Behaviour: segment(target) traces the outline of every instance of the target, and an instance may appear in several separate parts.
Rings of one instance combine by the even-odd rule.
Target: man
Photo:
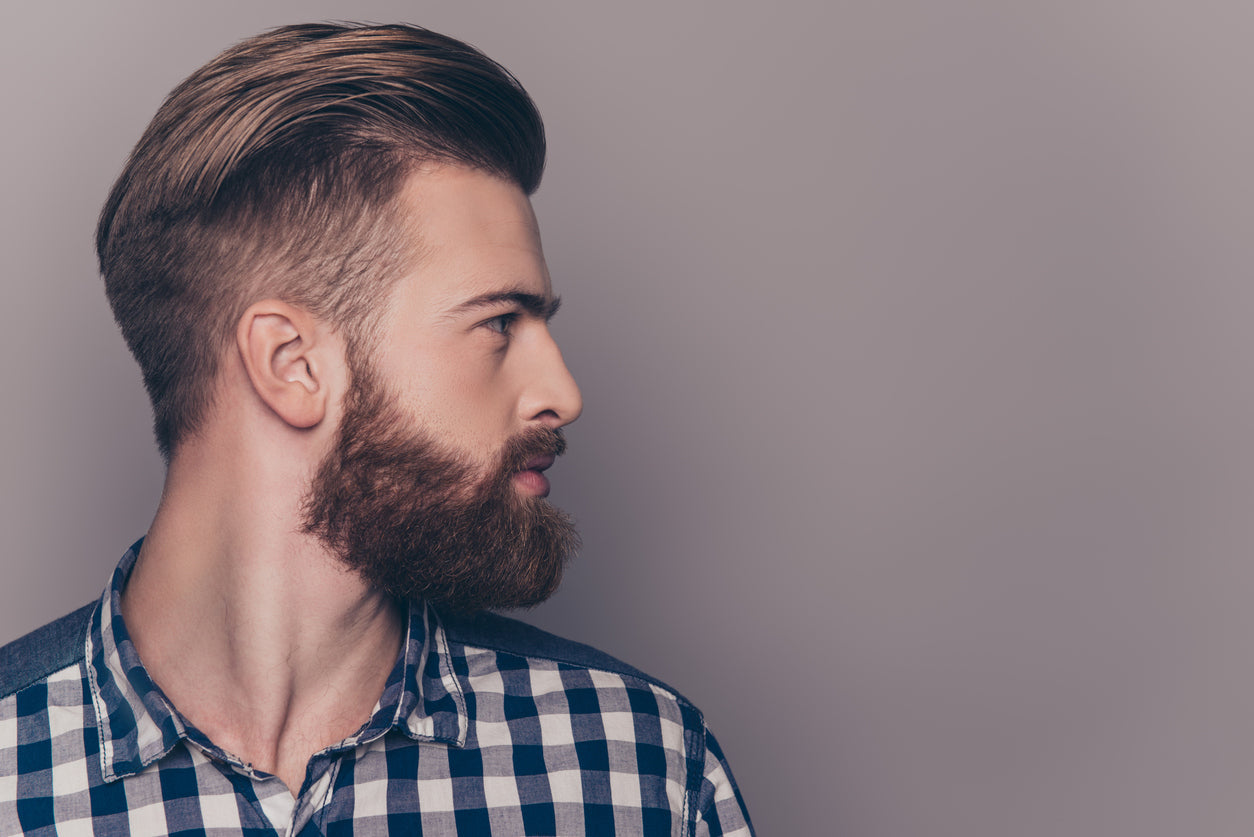
[[[153,402],[157,442],[168,464],[164,494],[148,535],[125,554],[101,600],[22,639],[0,652],[0,833],[240,833],[685,834],[750,833],[749,821],[717,744],[694,706],[668,687],[603,654],[485,611],[537,604],[553,592],[577,540],[569,518],[548,504],[546,470],[565,447],[560,429],[580,414],[581,397],[546,326],[557,309],[529,200],[544,167],[544,131],[531,100],[508,72],[463,43],[416,27],[286,27],[243,42],[208,64],[173,91],[136,147],[101,214],[96,244],[110,302]]]

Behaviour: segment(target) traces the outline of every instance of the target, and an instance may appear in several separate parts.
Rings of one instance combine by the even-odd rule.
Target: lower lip
[[[514,480],[526,493],[541,497],[547,497],[551,488],[549,480],[542,472],[535,470],[525,470],[515,474]]]

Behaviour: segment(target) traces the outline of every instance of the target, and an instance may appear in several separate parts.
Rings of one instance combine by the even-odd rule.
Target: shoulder
[[[89,620],[97,603],[92,603],[54,621],[0,648],[0,699],[8,697],[26,687],[82,659],[85,652],[85,641]]]
[[[514,619],[486,613],[471,617],[439,616],[457,678],[475,701],[466,700],[479,747],[502,738],[515,745],[520,735],[553,749],[547,759],[559,761],[563,746],[575,748],[569,762],[586,770],[595,765],[607,773],[639,774],[642,789],[655,780],[665,780],[658,807],[666,808],[675,788],[682,788],[684,813],[692,829],[701,821],[711,833],[752,834],[746,810],[719,744],[708,730],[703,713],[675,689],[639,669],[593,647],[557,636]]]
[[[671,686],[631,665],[591,646],[560,637],[515,619],[485,612],[471,617],[440,615],[440,622],[450,643],[468,648],[482,649],[533,660],[542,660],[568,667],[608,673],[627,680],[646,684],[669,695],[679,704],[700,717],[700,713],[691,702]]]

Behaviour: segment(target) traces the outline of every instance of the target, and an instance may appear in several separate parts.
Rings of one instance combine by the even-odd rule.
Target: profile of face
[[[370,352],[349,352],[353,386],[345,400],[336,443],[320,464],[307,495],[305,525],[369,583],[403,599],[424,599],[462,612],[531,606],[549,597],[560,583],[564,565],[579,545],[571,517],[547,502],[549,483],[543,472],[566,447],[560,428],[579,416],[581,396],[546,326],[556,307],[530,203],[518,187],[481,172],[458,167],[441,167],[416,173],[405,192],[423,254],[413,272],[399,280],[381,320]]]

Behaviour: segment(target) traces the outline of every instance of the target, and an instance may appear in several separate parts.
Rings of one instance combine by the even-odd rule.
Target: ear
[[[262,401],[285,422],[295,428],[308,428],[317,425],[326,415],[329,403],[330,365],[337,361],[336,348],[329,338],[327,326],[305,310],[278,300],[269,299],[252,304],[238,322],[236,340],[242,361],[253,388]]]

